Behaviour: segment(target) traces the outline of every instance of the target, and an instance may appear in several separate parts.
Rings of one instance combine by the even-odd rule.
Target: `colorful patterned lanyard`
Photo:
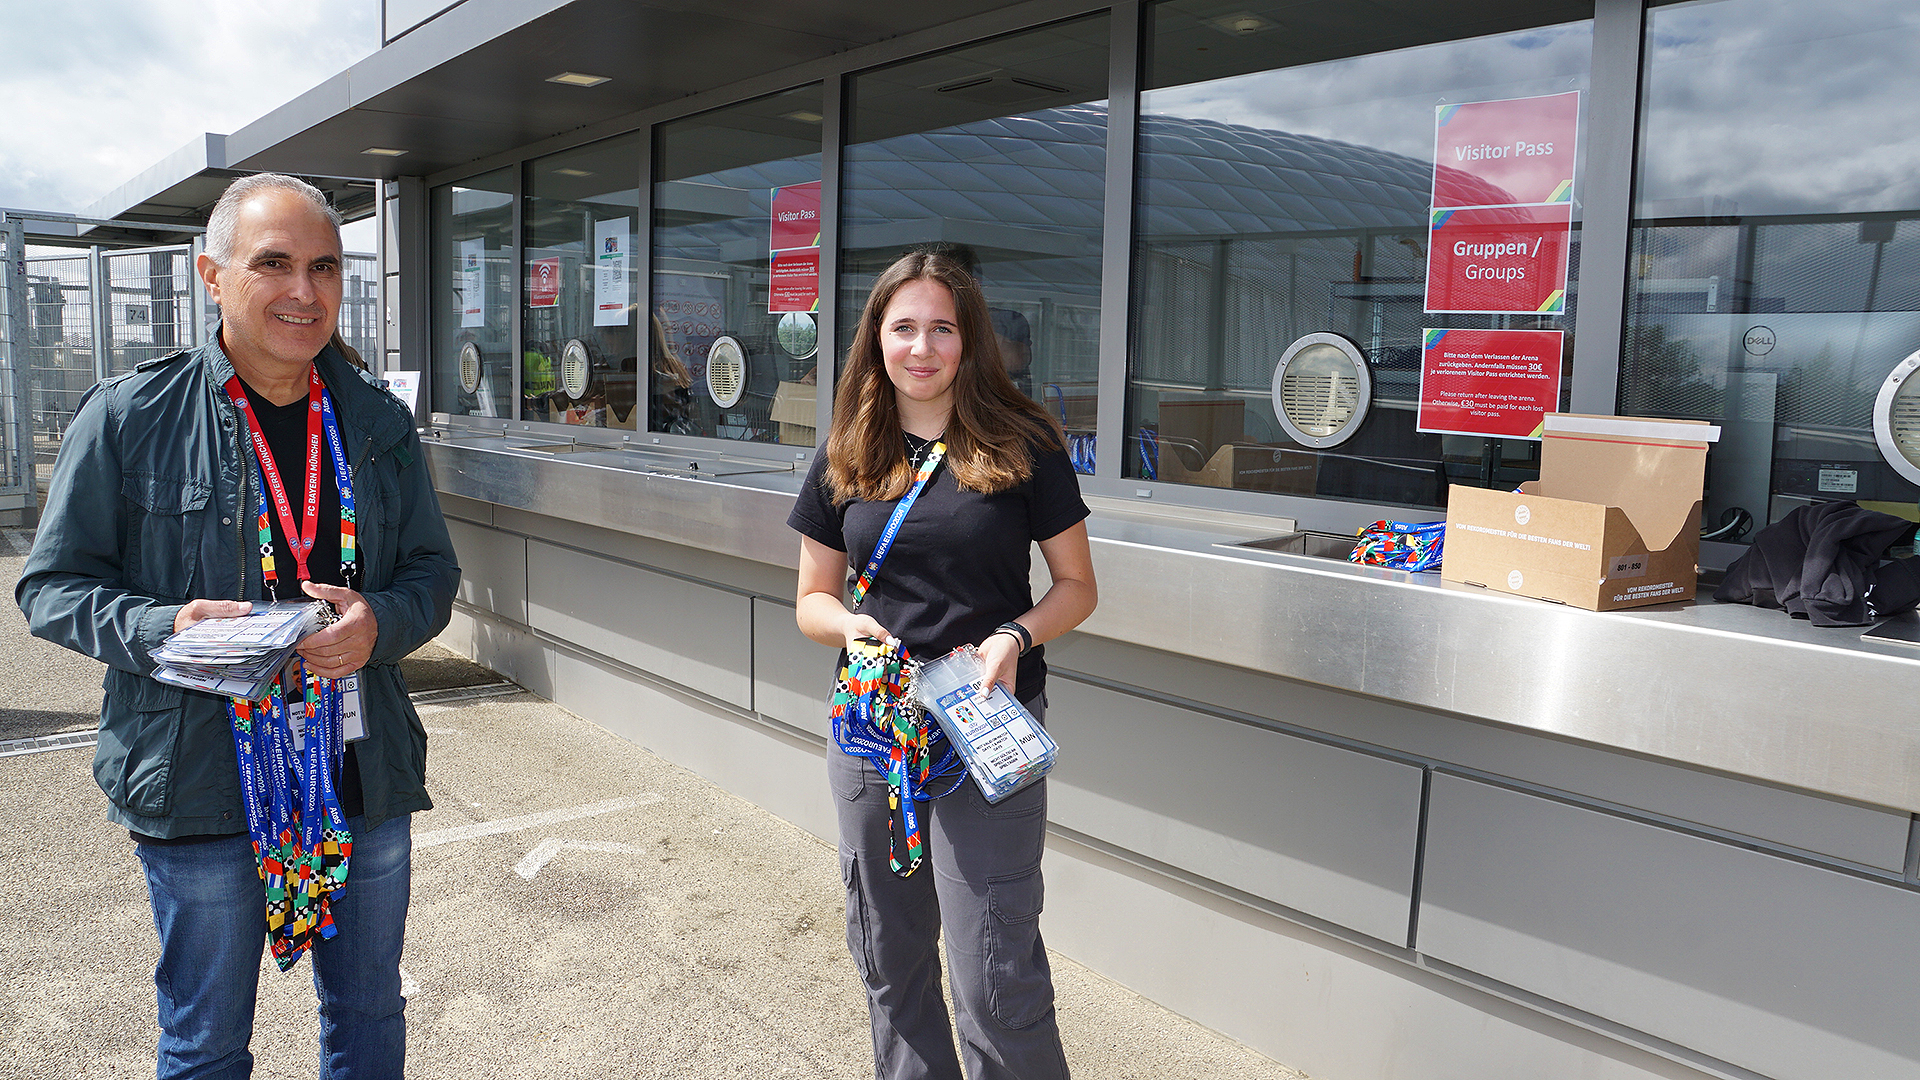
[[[307,561],[317,539],[322,438],[332,459],[341,506],[340,552],[342,580],[350,582],[356,555],[353,494],[351,476],[330,395],[315,369],[309,368],[310,388],[301,522],[296,526],[288,494],[260,425],[237,375],[227,380],[226,391],[245,416],[264,491],[271,493],[273,509],[277,514],[296,564],[297,581],[312,580]],[[272,599],[278,579],[273,553],[268,507],[263,499],[259,520],[263,574]]]
[[[314,940],[333,937],[337,930],[330,913],[331,897],[345,886],[353,842],[331,781],[342,752],[340,721],[343,693],[335,680],[310,675],[297,655],[276,677],[266,696],[257,702],[231,698],[228,708],[257,870],[264,884],[269,943],[279,970],[289,970]],[[237,376],[229,380],[225,389],[246,418],[263,495],[269,493],[295,559],[298,580],[311,580],[306,561],[317,538],[322,434],[333,461],[340,500],[342,579],[350,582],[356,556],[351,478],[329,393],[315,371],[310,370],[310,400],[302,526],[296,526],[281,475]],[[268,599],[275,598],[277,580],[267,499],[263,497],[257,527],[264,583]],[[296,720],[302,737],[293,735]]]
[[[917,803],[948,794],[965,779],[964,766],[935,723],[930,722],[912,695],[908,652],[896,639],[885,642],[865,637],[848,651],[848,662],[836,686],[830,709],[836,741],[845,752],[867,758],[888,781],[890,816],[889,867],[901,877],[911,875],[924,858],[924,840],[919,824]],[[905,517],[945,455],[946,443],[936,440],[919,467],[912,487],[896,506],[852,592],[853,607],[857,610],[872,585]],[[954,783],[937,795],[927,793],[927,784],[941,776],[954,776]]]

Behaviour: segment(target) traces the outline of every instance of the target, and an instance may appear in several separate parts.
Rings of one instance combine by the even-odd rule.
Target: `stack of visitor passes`
[[[162,682],[247,700],[260,700],[268,691],[274,676],[291,657],[297,642],[329,623],[330,605],[323,601],[255,603],[247,616],[202,620],[169,637],[152,655],[159,664],[153,676]]]

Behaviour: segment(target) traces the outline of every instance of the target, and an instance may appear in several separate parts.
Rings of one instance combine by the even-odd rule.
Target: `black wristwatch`
[[[1015,637],[1020,643],[1019,656],[1025,656],[1033,646],[1032,634],[1025,627],[1016,621],[1008,621],[996,627],[995,634],[1004,633]]]

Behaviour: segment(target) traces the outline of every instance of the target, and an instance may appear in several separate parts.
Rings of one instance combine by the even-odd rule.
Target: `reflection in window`
[[[1571,192],[1476,171],[1449,158],[1435,174],[1436,124],[1446,107],[1498,104],[1482,118],[1487,145],[1517,146],[1516,117],[1552,109],[1564,131],[1583,116],[1591,52],[1591,3],[1429,5],[1431,17],[1384,24],[1375,12],[1290,0],[1222,7],[1199,0],[1175,0],[1152,7],[1141,107],[1126,475],[1185,483],[1423,507],[1443,507],[1448,483],[1510,486],[1537,473],[1537,441],[1489,435],[1519,426],[1523,409],[1441,398],[1430,381],[1427,420],[1420,419],[1423,365],[1434,365],[1436,331],[1566,330],[1553,357],[1553,336],[1477,338],[1500,346],[1519,339],[1543,368],[1529,399],[1554,409],[1565,397],[1578,272],[1579,160],[1557,145],[1559,175],[1575,179]],[[1317,332],[1338,335],[1357,347],[1371,369],[1372,410],[1345,442],[1321,448],[1295,440],[1274,407],[1275,375],[1292,345]],[[1451,299],[1429,289],[1429,245],[1448,224],[1484,241],[1516,230],[1566,245],[1566,268],[1540,297],[1476,295]],[[1331,376],[1318,396],[1290,385],[1283,397],[1295,431],[1331,430],[1354,406]],[[1482,36],[1435,42],[1444,33]],[[1461,415],[1438,420],[1443,404]],[[1434,274],[1451,273],[1436,254]]]
[[[431,399],[433,410],[453,415],[508,419],[513,418],[513,370],[511,352],[513,169],[507,168],[437,188],[432,192],[433,353],[431,367]]]
[[[636,337],[634,248],[638,233],[639,135],[628,135],[528,162],[525,207],[525,307],[522,326],[521,419],[633,430],[637,417],[637,387],[641,384]]]
[[[840,295],[840,348],[847,349],[870,287],[880,271],[911,247],[936,242],[958,244],[971,257],[987,297],[1001,357],[1016,385],[1061,419],[1080,471],[1092,472],[1107,114],[1108,18],[1100,14],[861,75],[853,83],[843,181]]]
[[[1874,444],[1870,408],[1889,371],[1920,344],[1920,78],[1911,61],[1920,33],[1905,0],[1839,0],[1812,8],[1779,0],[1728,0],[1657,7],[1648,13],[1634,227],[1631,235],[1628,330],[1620,378],[1620,412],[1718,420],[1723,436],[1710,453],[1705,527],[1711,537],[1735,542],[1806,503],[1846,498],[1915,518],[1916,489],[1885,464]]]
[[[650,358],[649,430],[810,447],[815,444],[820,171],[823,96],[817,84],[660,125],[655,130]]]

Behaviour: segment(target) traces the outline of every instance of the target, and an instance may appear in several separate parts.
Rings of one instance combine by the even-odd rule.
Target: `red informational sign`
[[[1506,313],[1559,314],[1565,311],[1571,224],[1571,205],[1433,210],[1429,240],[1425,310],[1432,313]]]
[[[558,307],[559,300],[561,273],[561,260],[555,257],[532,260],[529,265],[528,287],[529,291],[529,306],[533,308]]]
[[[1439,106],[1436,111],[1435,169],[1432,206],[1436,209],[1448,207],[1560,203],[1572,200],[1579,94],[1578,90],[1555,95]]]
[[[770,251],[778,251],[786,249],[818,246],[820,229],[821,182],[773,188],[772,202]]]
[[[773,188],[770,239],[770,283],[767,311],[774,313],[817,311],[819,298],[819,254],[821,182]]]
[[[1544,414],[1558,411],[1564,331],[1552,330],[1483,330],[1478,329],[1424,329],[1417,431],[1501,438],[1541,439]]]
[[[768,309],[770,313],[818,311],[819,287],[819,248],[813,247],[774,252],[772,259]]]

